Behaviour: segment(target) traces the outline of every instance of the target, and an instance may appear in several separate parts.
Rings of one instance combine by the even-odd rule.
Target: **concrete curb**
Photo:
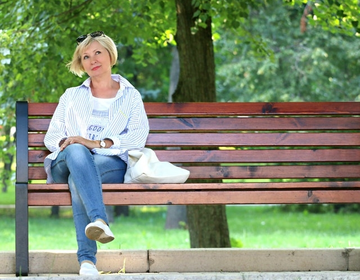
[[[221,273],[212,275],[213,279],[220,279],[227,273],[234,273],[238,276],[248,272],[266,273],[275,272],[293,273],[302,272],[336,271],[346,273],[355,272],[360,280],[360,248],[328,249],[238,249],[220,248],[222,249],[197,249],[175,250],[100,250],[97,255],[98,260],[97,268],[106,273],[116,273],[125,268],[126,275],[142,274],[137,279],[153,279],[144,277],[158,277],[164,273],[168,276],[173,274],[181,278],[166,278],[170,279],[187,279],[187,273],[197,273],[198,277],[204,273]],[[29,261],[29,275],[53,275],[51,276],[65,274],[67,278],[72,274],[78,275],[79,267],[76,256],[76,251],[54,251],[31,251]],[[15,274],[15,252],[0,252],[0,275],[8,275]],[[117,277],[124,276],[121,274],[115,274],[106,276]]]
[[[113,280],[117,279],[134,280],[188,280],[192,279],[201,280],[228,280],[232,279],[251,280],[358,280],[360,276],[359,272],[348,272],[329,271],[325,272],[256,272],[222,273],[161,273],[155,274],[151,273],[143,274],[122,274],[102,275],[90,277],[84,277],[76,275],[55,275],[51,274],[45,275],[31,275],[27,277],[0,276],[0,280],[12,280],[16,279],[37,280],[85,280],[89,279],[96,280]]]

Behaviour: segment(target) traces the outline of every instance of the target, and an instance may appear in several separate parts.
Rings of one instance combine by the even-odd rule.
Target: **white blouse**
[[[44,162],[45,169],[48,176],[48,183],[53,182],[51,175],[51,161],[55,159],[60,151],[59,143],[63,139],[72,136],[81,136],[87,139],[98,140],[108,138],[112,140],[114,144],[109,148],[105,149],[99,148],[92,149],[92,153],[111,156],[113,155],[118,156],[127,163],[127,150],[140,149],[144,147],[149,131],[149,125],[143,102],[140,94],[126,79],[119,75],[112,75],[112,79],[120,83],[120,89],[110,106],[108,112],[108,119],[102,130],[98,132],[94,138],[89,137],[89,130],[91,117],[94,109],[96,99],[92,96],[90,88],[90,77],[79,86],[68,88],[60,98],[59,103],[52,118],[44,140],[45,145],[51,153],[46,158]]]

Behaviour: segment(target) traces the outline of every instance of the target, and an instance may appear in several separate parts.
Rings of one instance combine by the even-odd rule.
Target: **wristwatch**
[[[100,148],[105,148],[106,146],[106,144],[104,140],[100,140],[99,144],[100,142]]]

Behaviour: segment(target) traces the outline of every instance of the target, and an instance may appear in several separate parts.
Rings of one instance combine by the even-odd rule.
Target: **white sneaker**
[[[92,240],[95,240],[102,243],[106,243],[111,242],[115,238],[109,227],[105,224],[99,220],[94,221],[96,222],[90,223],[88,224],[85,229],[85,233],[88,238]]]
[[[85,262],[83,262],[80,267],[79,275],[82,276],[92,276],[99,275],[99,273],[95,265],[91,263]]]

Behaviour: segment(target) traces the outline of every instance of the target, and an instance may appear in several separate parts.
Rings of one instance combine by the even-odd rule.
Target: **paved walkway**
[[[13,275],[0,275],[1,280],[7,279],[10,280],[20,279],[33,280],[86,280],[90,279],[95,280],[113,280],[117,279],[132,280],[190,280],[194,279],[201,280],[228,280],[232,279],[249,280],[360,280],[360,272],[347,272],[331,271],[329,272],[255,272],[233,273],[144,273],[138,274],[134,273],[124,274],[116,274],[102,275],[90,277],[83,277],[73,274],[50,274],[30,275],[27,277],[16,277]]]

